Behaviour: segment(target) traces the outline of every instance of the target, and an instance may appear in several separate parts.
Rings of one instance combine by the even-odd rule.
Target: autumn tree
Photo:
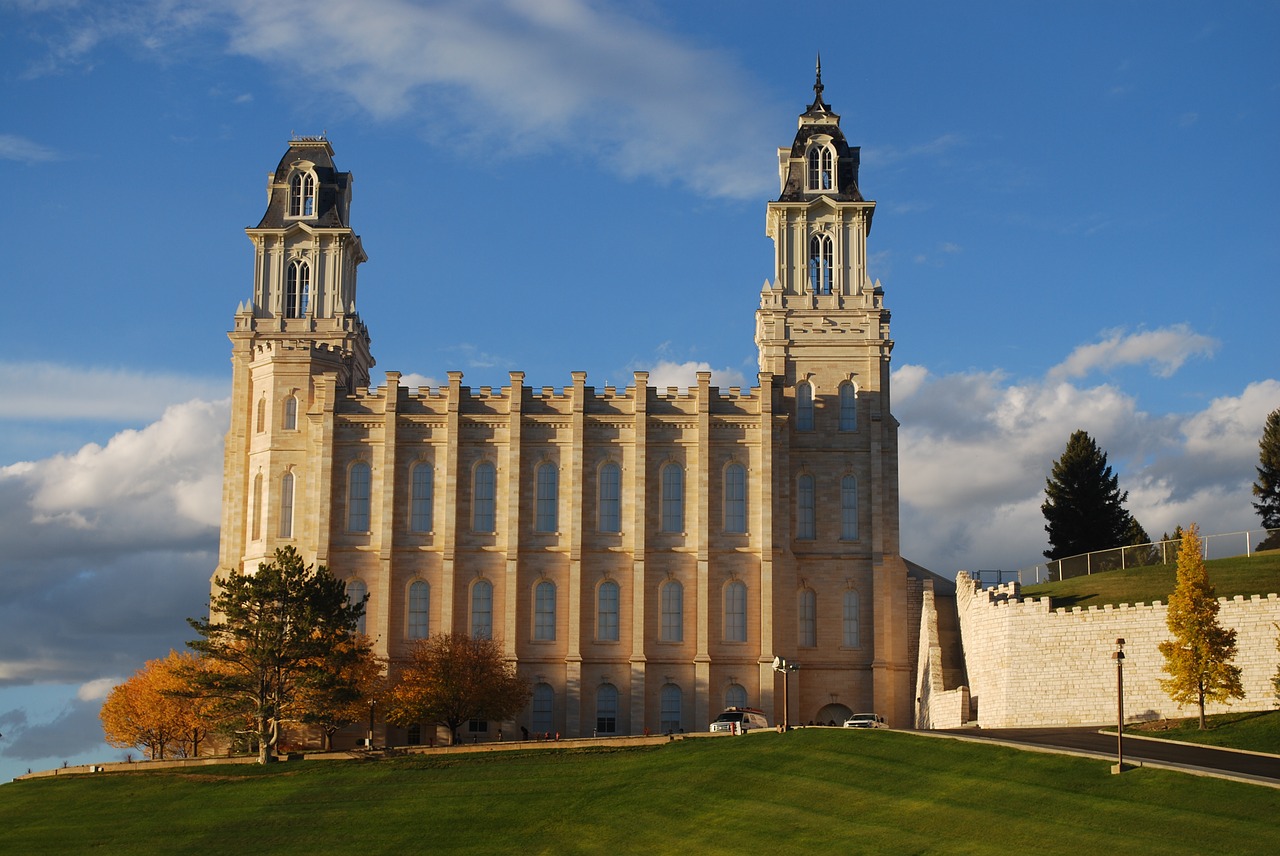
[[[1236,652],[1236,630],[1222,628],[1217,621],[1219,606],[1202,557],[1202,549],[1197,526],[1192,524],[1182,533],[1177,560],[1177,583],[1168,603],[1167,624],[1174,638],[1159,644],[1159,652],[1165,656],[1164,670],[1171,678],[1161,680],[1162,688],[1179,705],[1194,703],[1199,707],[1199,729],[1206,729],[1205,703],[1244,698],[1240,668],[1231,664]]]
[[[171,651],[166,658],[149,661],[129,679],[112,689],[101,708],[100,715],[108,744],[122,748],[135,747],[147,752],[152,760],[165,758],[166,753],[183,757],[195,757],[210,724],[210,714],[203,700],[185,694],[191,670],[200,668],[191,654]]]
[[[1107,462],[1107,456],[1085,430],[1077,430],[1070,437],[1062,456],[1055,461],[1050,476],[1046,481],[1045,501],[1042,505],[1050,547],[1043,554],[1051,560],[1125,545],[1129,543],[1131,515],[1124,507],[1128,494],[1119,490],[1118,479]]]
[[[527,704],[532,693],[528,682],[518,676],[513,665],[504,660],[501,648],[494,640],[453,633],[436,635],[415,644],[408,663],[401,671],[389,693],[388,720],[401,726],[425,721],[441,724],[449,729],[452,742],[457,743],[457,729],[472,718],[501,721],[512,718]]]
[[[260,764],[272,759],[284,723],[300,721],[305,712],[306,691],[344,672],[342,662],[355,656],[356,646],[350,645],[365,604],[348,604],[344,584],[323,567],[307,566],[292,546],[275,550],[273,561],[261,563],[256,572],[246,574],[233,570],[225,577],[215,578],[217,593],[211,600],[209,618],[188,620],[200,638],[187,644],[212,663],[214,667],[192,675],[194,693],[211,701],[221,721],[235,723],[240,732],[257,743]]]
[[[331,751],[333,735],[340,729],[364,720],[369,714],[372,702],[382,699],[385,688],[385,662],[373,654],[370,638],[362,634],[357,634],[337,644],[336,656],[325,657],[319,663],[320,669],[314,681],[309,682],[303,689],[301,722],[319,727],[324,735],[324,748]]]
[[[1256,469],[1258,476],[1252,487],[1253,493],[1259,500],[1252,505],[1260,516],[1264,528],[1271,530],[1280,529],[1280,408],[1268,415],[1259,444],[1260,450],[1259,465]],[[1280,549],[1280,532],[1273,532],[1258,545],[1258,549]]]

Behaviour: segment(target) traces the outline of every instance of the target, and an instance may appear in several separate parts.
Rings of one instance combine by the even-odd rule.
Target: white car
[[[843,723],[843,727],[848,728],[887,728],[884,718],[877,714],[871,713],[860,713],[854,715]]]
[[[744,733],[751,730],[768,729],[769,725],[767,718],[762,710],[752,708],[736,707],[730,707],[720,714],[710,725],[709,731],[715,732]]]

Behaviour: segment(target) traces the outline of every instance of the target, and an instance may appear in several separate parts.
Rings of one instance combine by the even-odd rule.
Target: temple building
[[[445,630],[493,637],[534,688],[531,704],[507,728],[576,736],[703,730],[727,706],[759,707],[780,724],[785,693],[790,723],[841,721],[853,712],[875,711],[897,726],[912,725],[920,600],[899,550],[898,427],[890,408],[890,316],[880,284],[869,277],[867,244],[876,205],[859,190],[859,148],[850,146],[823,95],[820,73],[791,145],[778,150],[779,194],[767,204],[766,228],[776,250],[754,320],[760,372],[753,387],[721,389],[703,372],[689,388],[655,388],[641,371],[624,388],[596,387],[578,370],[563,387],[533,386],[516,370],[502,388],[469,387],[455,370],[440,387],[409,387],[394,370],[374,389],[369,333],[357,310],[357,276],[366,256],[351,219],[352,174],[338,171],[327,138],[295,137],[269,179],[267,212],[247,233],[255,249],[252,293],[234,315],[232,418],[226,441],[220,553],[215,575],[256,566],[286,544],[345,581],[352,598],[368,597],[364,627],[381,655],[402,659],[414,641]],[[421,741],[422,729],[386,729],[389,743]],[[785,675],[773,669],[776,655],[801,667]],[[471,723],[473,733],[495,733],[499,724]]]

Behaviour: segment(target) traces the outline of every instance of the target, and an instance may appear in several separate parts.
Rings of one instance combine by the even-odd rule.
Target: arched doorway
[[[852,711],[845,705],[836,703],[832,703],[825,706],[819,710],[814,720],[814,724],[819,725],[831,725],[842,726],[845,721],[852,716]]]

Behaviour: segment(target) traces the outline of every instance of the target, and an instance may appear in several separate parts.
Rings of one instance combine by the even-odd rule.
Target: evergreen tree
[[[1158,647],[1166,662],[1163,668],[1171,677],[1161,680],[1162,687],[1171,698],[1180,705],[1196,703],[1199,709],[1199,729],[1205,730],[1205,703],[1244,697],[1240,668],[1231,664],[1236,652],[1236,631],[1222,628],[1217,621],[1219,606],[1202,557],[1202,549],[1196,525],[1192,524],[1183,533],[1178,554],[1176,587],[1169,599],[1167,621],[1173,639],[1160,643]]]
[[[1061,457],[1054,463],[1051,475],[1046,481],[1046,499],[1042,506],[1050,547],[1043,554],[1051,560],[1129,544],[1131,516],[1124,507],[1128,494],[1118,489],[1118,478],[1107,463],[1107,457],[1087,432],[1078,429],[1071,436]]]
[[[1280,408],[1268,415],[1260,442],[1260,461],[1257,469],[1258,479],[1253,485],[1253,494],[1260,499],[1252,504],[1261,518],[1263,527],[1267,529],[1280,529]],[[1271,549],[1280,548],[1280,532],[1271,535],[1258,545],[1258,549]]]

